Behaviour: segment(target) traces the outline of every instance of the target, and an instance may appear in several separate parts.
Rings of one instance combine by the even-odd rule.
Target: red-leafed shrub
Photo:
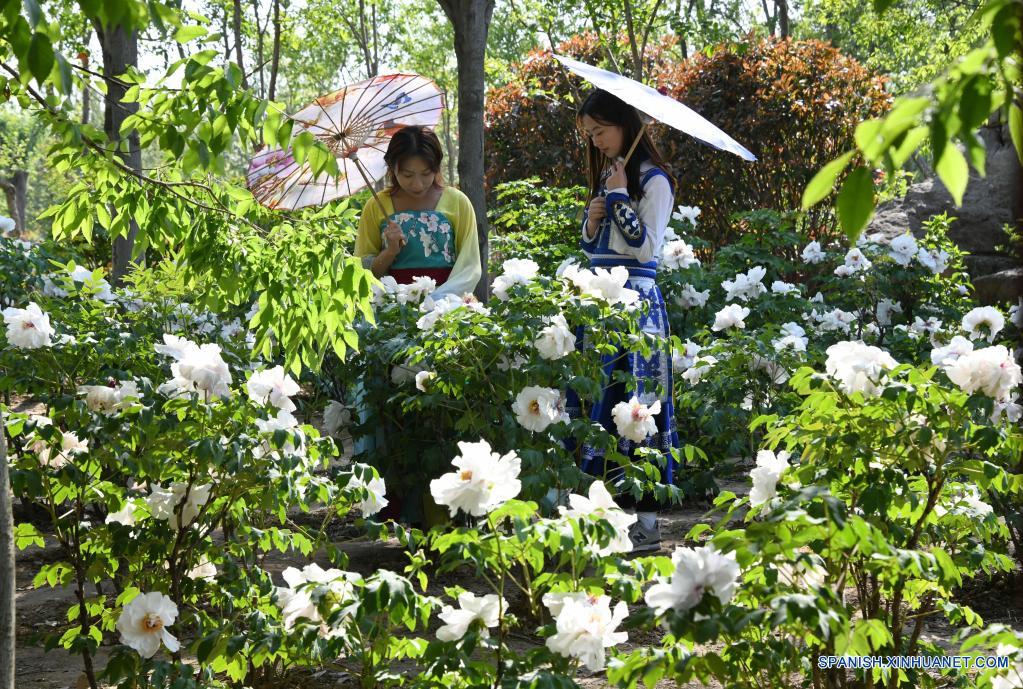
[[[882,78],[873,75],[855,61],[824,42],[759,39],[708,54],[700,54],[683,63],[663,65],[654,75],[654,84],[697,111],[752,151],[759,160],[750,164],[731,154],[722,152],[666,127],[658,127],[658,143],[679,181],[679,198],[684,204],[701,206],[701,235],[717,244],[726,243],[738,230],[728,219],[733,212],[760,209],[789,210],[799,207],[804,186],[823,165],[852,147],[855,128],[861,120],[882,114],[891,103]],[[809,213],[805,228],[815,233],[832,231],[835,221],[827,204],[821,204]]]
[[[727,243],[740,229],[729,220],[736,211],[763,209],[786,210],[798,208],[803,188],[819,168],[853,146],[853,133],[858,122],[885,112],[890,102],[882,79],[823,42],[751,38],[743,43],[723,47],[679,63],[672,55],[669,42],[647,51],[649,83],[703,115],[758,156],[756,164],[695,141],[692,137],[662,125],[653,126],[653,136],[679,181],[678,202],[701,207],[700,234],[716,245]],[[549,53],[535,51],[520,66],[518,80],[488,92],[487,113],[487,180],[490,187],[503,182],[537,175],[546,185],[567,186],[580,183],[586,176],[581,138],[575,130],[576,94],[585,94],[591,87],[577,77],[567,75]],[[558,52],[604,68],[603,53],[594,37],[583,35],[558,46]],[[814,233],[832,231],[835,221],[827,204],[820,204],[806,217],[807,229]]]
[[[505,85],[489,90],[486,97],[487,186],[491,191],[499,183],[539,176],[544,185],[566,187],[585,183],[585,160],[583,142],[575,127],[575,115],[580,102],[592,87],[582,79],[568,72],[554,59],[549,51],[534,50],[516,67],[517,79]],[[594,34],[583,34],[571,38],[556,47],[557,53],[608,69],[604,50]],[[649,45],[645,53],[645,69],[650,70],[667,61],[674,39],[668,38],[659,43]],[[619,40],[624,53],[627,43],[622,36]]]

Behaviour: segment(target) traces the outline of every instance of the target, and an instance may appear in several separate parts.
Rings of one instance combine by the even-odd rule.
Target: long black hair
[[[581,127],[581,118],[587,115],[599,123],[606,126],[611,125],[621,127],[623,135],[623,157],[643,127],[637,110],[609,92],[601,89],[594,89],[585,99],[577,115],[577,124]],[[638,200],[643,196],[641,184],[640,165],[645,160],[664,171],[674,188],[676,183],[671,173],[653,142],[648,131],[644,131],[642,137],[625,167],[628,194],[632,198]],[[603,173],[613,162],[593,145],[592,141],[587,136],[588,179],[591,196],[596,196],[599,191]]]
[[[436,187],[442,187],[444,183],[441,173],[441,165],[443,158],[443,150],[437,136],[433,131],[417,125],[409,125],[400,129],[393,134],[383,158],[388,169],[388,181],[392,191],[398,188],[396,173],[401,163],[410,158],[417,156],[423,158],[429,169],[437,175],[434,183]]]

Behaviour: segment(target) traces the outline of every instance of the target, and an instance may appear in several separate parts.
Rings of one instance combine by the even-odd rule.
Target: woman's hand
[[[384,251],[381,253],[386,253],[392,256],[396,256],[407,243],[407,241],[399,225],[393,221],[389,221],[383,235],[384,243]]]
[[[590,236],[594,235],[599,227],[600,223],[606,215],[606,200],[602,197],[595,197],[590,202],[588,206],[587,225],[587,231]]]
[[[627,188],[627,179],[624,168],[624,164],[620,162],[615,162],[612,167],[612,172],[605,183],[607,190],[619,188]]]

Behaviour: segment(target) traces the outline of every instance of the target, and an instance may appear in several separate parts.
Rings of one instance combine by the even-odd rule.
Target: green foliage
[[[493,232],[490,238],[492,270],[496,270],[504,260],[515,258],[528,258],[537,262],[543,274],[553,274],[557,267],[573,253],[581,224],[580,211],[586,191],[583,187],[560,188],[541,186],[538,176],[528,179],[509,182],[497,186],[494,191],[497,203],[491,210],[489,222]]]

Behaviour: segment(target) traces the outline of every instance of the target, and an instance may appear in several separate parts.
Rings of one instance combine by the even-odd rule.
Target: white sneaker
[[[629,536],[632,543],[632,547],[631,554],[657,551],[661,549],[661,534],[659,525],[655,523],[654,529],[646,529],[637,520],[629,529]]]

